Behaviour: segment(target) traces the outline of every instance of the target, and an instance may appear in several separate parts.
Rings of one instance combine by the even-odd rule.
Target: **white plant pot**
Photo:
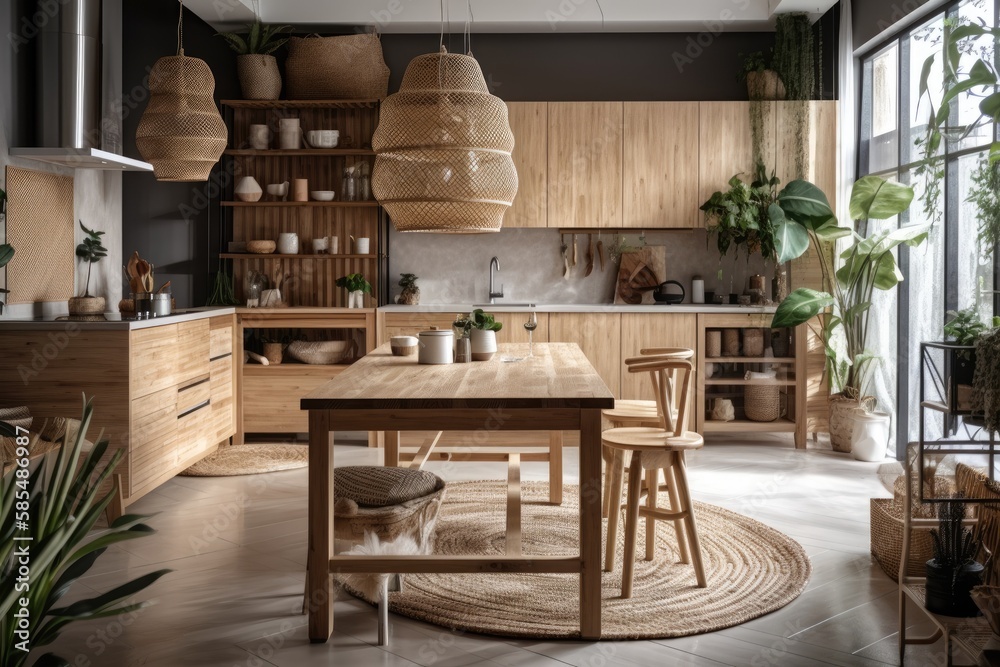
[[[364,292],[360,290],[349,292],[348,307],[351,308],[364,308],[364,303],[363,299],[364,295]]]
[[[473,361],[488,361],[493,357],[497,350],[496,335],[494,331],[475,329],[471,329],[471,357]]]
[[[886,455],[890,433],[891,416],[887,413],[881,412],[867,412],[858,408],[850,417],[853,422],[853,428],[851,438],[851,451],[855,460],[873,462],[880,462],[884,460]]]

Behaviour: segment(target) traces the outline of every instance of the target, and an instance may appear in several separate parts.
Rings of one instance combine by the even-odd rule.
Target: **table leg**
[[[399,455],[400,431],[384,431],[384,466],[391,467],[399,467]]]
[[[330,570],[330,560],[333,554],[332,504],[333,500],[333,439],[329,414],[326,410],[310,410],[309,415],[308,523],[309,528],[308,581],[307,599],[309,612],[309,637],[312,642],[327,642],[333,632],[333,617],[332,610],[334,591]]]
[[[580,556],[581,560],[580,605],[581,635],[582,639],[597,640],[601,635],[601,581],[602,567],[601,558],[602,524],[601,516],[602,502],[601,466],[602,462],[601,449],[602,417],[599,409],[581,409],[580,436]]]
[[[563,498],[563,435],[562,431],[550,431],[549,460],[549,467],[550,503],[558,505],[561,505]]]

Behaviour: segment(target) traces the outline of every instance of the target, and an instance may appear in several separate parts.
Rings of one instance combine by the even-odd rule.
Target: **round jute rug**
[[[203,476],[207,477],[249,475],[308,467],[308,445],[262,444],[248,444],[224,447],[180,473],[186,476]]]
[[[674,637],[708,632],[736,625],[783,607],[802,593],[811,572],[810,562],[802,547],[787,536],[755,520],[716,506],[695,502],[695,512],[708,583],[705,589],[697,588],[692,565],[679,563],[672,522],[657,522],[657,557],[652,561],[641,560],[644,554],[644,521],[640,522],[633,597],[626,600],[620,597],[624,518],[619,535],[617,566],[613,572],[603,574],[602,639],[641,639]],[[514,574],[406,574],[402,592],[389,594],[392,612],[453,629],[517,638],[571,638],[579,636],[578,575]],[[503,554],[505,549],[505,513],[506,483],[489,481],[448,484],[445,502],[437,523],[435,553],[453,555]],[[561,507],[547,504],[548,486],[544,483],[522,483],[523,554],[527,555],[571,555],[578,552],[578,486],[567,486]],[[659,507],[670,506],[666,494],[661,495]]]

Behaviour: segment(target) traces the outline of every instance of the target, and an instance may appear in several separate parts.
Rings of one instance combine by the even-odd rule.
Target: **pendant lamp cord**
[[[595,0],[601,15],[601,29],[603,33],[605,26],[605,17],[602,6],[599,0]]]
[[[179,14],[177,31],[178,39],[178,55],[182,56],[184,55],[183,42],[183,0],[179,0]]]
[[[471,0],[467,0],[467,15],[464,34],[464,50],[467,55],[472,56],[471,41],[471,26],[474,19],[471,4]]]

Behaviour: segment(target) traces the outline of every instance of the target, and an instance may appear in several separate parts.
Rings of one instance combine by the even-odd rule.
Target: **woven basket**
[[[379,37],[373,33],[327,37],[311,36],[302,38],[291,37],[288,44],[289,52],[285,67],[286,80],[289,98],[297,100],[370,99],[381,99],[387,95],[390,71],[385,62]]]
[[[711,330],[706,332],[706,357],[713,358],[717,358],[721,356],[722,341],[722,332],[717,330]]]
[[[514,141],[505,103],[490,93],[477,61],[470,56],[442,52],[415,57],[408,66],[399,91],[386,99],[381,106],[379,123],[371,144],[377,155],[371,178],[373,193],[387,211],[397,230],[457,233],[495,232],[501,228],[503,216],[511,204],[518,188],[517,173],[511,157]]]
[[[144,160],[152,163],[156,179],[162,181],[206,181],[214,165],[218,162],[227,144],[227,130],[214,100],[215,81],[209,66],[203,60],[183,56],[182,50],[180,55],[161,58],[155,63],[149,75],[150,97],[136,132],[136,145]]]
[[[262,54],[245,54],[237,56],[237,71],[243,98],[249,100],[275,100],[280,97],[282,81],[280,71],[274,56]]]
[[[776,385],[747,385],[744,391],[744,411],[747,419],[759,422],[770,422],[776,420],[780,415],[780,388]]]
[[[830,412],[829,423],[830,436],[832,449],[837,452],[850,453],[852,446],[851,440],[855,421],[851,417],[854,410],[860,406],[859,402],[848,398],[839,393],[830,397],[829,402],[829,408]]]
[[[757,328],[743,328],[743,355],[750,357],[763,357],[765,345],[764,340],[763,329]]]
[[[353,341],[294,341],[288,345],[287,350],[289,357],[303,363],[317,365],[326,365],[339,363],[345,359],[353,349]]]
[[[871,521],[870,530],[871,554],[883,571],[894,581],[898,581],[899,568],[902,551],[903,525],[902,512],[895,508],[891,499],[874,498],[870,500],[870,509]],[[925,564],[933,555],[933,546],[929,527],[921,527],[913,526],[911,533],[910,549],[906,572],[906,576],[921,577],[925,576]]]
[[[739,329],[724,329],[722,332],[722,356],[731,357],[739,356],[740,340]]]

